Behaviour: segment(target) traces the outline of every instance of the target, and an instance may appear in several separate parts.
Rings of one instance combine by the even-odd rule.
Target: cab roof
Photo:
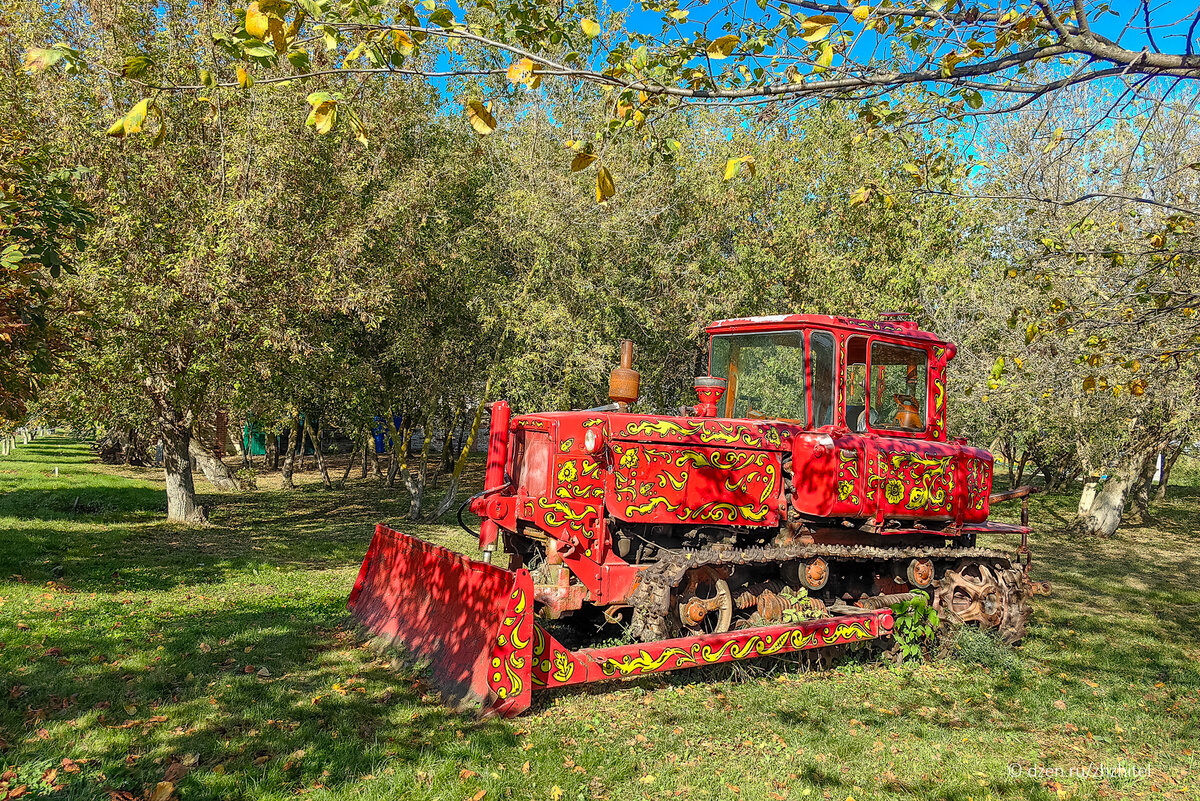
[[[861,333],[881,333],[893,336],[933,343],[945,343],[942,339],[929,332],[919,329],[916,323],[910,320],[897,318],[875,321],[828,315],[798,314],[788,314],[734,318],[715,321],[706,328],[708,335],[779,331],[819,328]]]

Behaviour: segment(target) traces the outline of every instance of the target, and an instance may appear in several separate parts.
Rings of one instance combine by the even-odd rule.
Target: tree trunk
[[[1086,484],[1076,518],[1068,528],[1068,533],[1075,536],[1112,537],[1120,524],[1129,491],[1133,488],[1140,475],[1146,453],[1142,449],[1132,451],[1124,456],[1119,464],[1089,498],[1089,489],[1098,486],[1094,481]]]
[[[341,488],[345,489],[348,479],[348,477],[354,464],[358,452],[356,447],[354,447],[349,455],[340,484]]]
[[[190,454],[191,424],[176,412],[163,413],[164,466],[166,482],[167,508],[167,518],[171,521],[189,523],[205,521],[205,510],[197,502],[192,472]]]
[[[364,442],[363,456],[362,461],[360,478],[365,480],[368,474],[369,460],[374,448],[374,439],[372,435],[368,434]]]
[[[423,442],[418,469],[405,475],[405,483],[411,497],[408,519],[413,520],[419,519],[423,502],[423,497],[427,482],[428,466],[428,461],[432,437],[432,428],[427,421],[423,429]]]
[[[294,488],[293,475],[297,448],[301,443],[301,425],[299,416],[295,416],[293,420],[287,447],[287,452],[283,460],[281,470],[283,487],[290,489]]]
[[[492,381],[490,374],[484,391],[457,459],[451,476],[451,480],[445,495],[431,519],[437,519],[450,510],[455,500],[462,473],[466,464],[471,450],[477,437],[481,424],[483,412],[489,399]]]
[[[407,471],[408,465],[408,455],[413,429],[406,414],[403,424],[403,430],[396,427],[393,416],[391,425],[392,429],[392,452],[388,470],[386,483],[389,488],[394,486],[397,474],[402,470]]]
[[[1168,447],[1168,451],[1164,455],[1164,459],[1157,489],[1155,495],[1155,500],[1165,500],[1172,470],[1183,450],[1183,442],[1181,438],[1179,445],[1173,448]]]
[[[1150,491],[1160,452],[1157,448],[1146,455],[1131,490],[1131,495],[1133,507],[1125,522],[1131,525],[1143,526],[1150,524]]]
[[[193,433],[189,441],[189,454],[200,468],[208,481],[215,487],[222,490],[235,491],[243,489],[241,482],[232,474],[227,466]]]
[[[320,424],[318,421],[318,429],[314,429],[310,421],[310,415],[306,414],[304,420],[304,428],[309,440],[312,444],[314,452],[314,458],[320,473],[325,489],[332,489],[332,483],[329,476],[328,468],[320,442]]]

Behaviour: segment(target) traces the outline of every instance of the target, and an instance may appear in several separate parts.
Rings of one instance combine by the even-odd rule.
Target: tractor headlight
[[[603,438],[595,428],[589,428],[586,432],[584,438],[584,448],[587,453],[592,454],[596,454],[603,446]]]

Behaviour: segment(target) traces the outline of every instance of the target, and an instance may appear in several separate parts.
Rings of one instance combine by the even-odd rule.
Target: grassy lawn
[[[182,799],[356,798],[525,799],[668,798],[779,799],[1200,798],[1200,622],[1200,490],[1175,487],[1149,528],[1124,529],[1112,541],[1076,543],[1058,533],[1074,504],[1072,497],[1035,499],[1035,578],[1052,580],[1055,595],[1037,599],[1026,644],[1013,651],[980,636],[962,638],[957,651],[929,663],[898,668],[853,659],[828,672],[801,672],[795,661],[679,674],[536,696],[532,713],[508,722],[450,714],[423,693],[420,682],[356,640],[343,606],[377,520],[460,549],[472,541],[449,522],[417,525],[403,521],[407,493],[352,479],[347,490],[324,491],[311,476],[296,492],[282,492],[269,476],[255,493],[219,495],[200,482],[212,525],[192,530],[161,522],[165,501],[159,472],[97,465],[86,444],[45,437],[0,460],[0,670],[3,674],[0,750],[7,790],[31,797],[132,799],[169,779]],[[1102,769],[1136,771],[1136,776],[1094,775]]]

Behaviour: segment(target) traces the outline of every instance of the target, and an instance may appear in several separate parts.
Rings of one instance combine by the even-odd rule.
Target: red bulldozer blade
[[[428,663],[431,680],[458,707],[479,702],[489,714],[514,715],[529,707],[531,690],[529,676],[533,635],[532,581],[527,570],[508,571],[378,525],[347,605],[355,618],[374,634],[398,645],[418,661]]]

